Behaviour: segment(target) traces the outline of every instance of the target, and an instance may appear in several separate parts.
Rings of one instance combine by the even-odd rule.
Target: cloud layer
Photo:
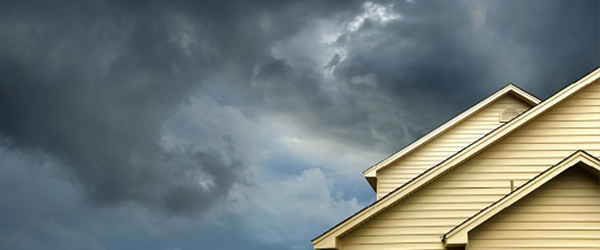
[[[354,1],[108,1],[34,1],[0,2],[0,184],[4,199],[0,205],[4,219],[0,224],[0,248],[21,249],[265,249],[307,249],[310,239],[372,201],[374,196],[360,172],[511,81],[543,99],[600,65],[598,1],[580,1]]]

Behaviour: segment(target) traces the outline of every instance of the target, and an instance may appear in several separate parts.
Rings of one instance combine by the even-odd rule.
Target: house
[[[364,171],[365,177],[377,194],[377,201],[312,240],[315,249],[399,249],[425,250],[462,249],[600,249],[600,93],[600,67],[543,101],[510,84],[396,153]]]

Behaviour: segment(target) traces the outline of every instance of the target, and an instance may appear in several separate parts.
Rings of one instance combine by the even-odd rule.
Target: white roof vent
[[[520,114],[517,110],[512,108],[509,108],[504,110],[500,113],[499,122],[501,123],[505,123],[512,119]]]

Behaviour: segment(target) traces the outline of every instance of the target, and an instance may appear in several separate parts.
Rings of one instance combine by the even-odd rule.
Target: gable
[[[436,165],[501,125],[501,114],[506,111],[521,113],[529,109],[532,105],[511,94],[500,97],[496,100],[467,118],[429,142],[409,153],[401,159],[377,171],[377,198],[382,197],[432,167]]]
[[[380,234],[369,236],[373,238],[382,237],[393,238],[394,243],[402,245],[404,241],[413,242],[417,239],[422,241],[415,244],[425,244],[432,249],[443,249],[443,244],[438,240],[432,241],[441,229],[448,230],[499,199],[509,192],[511,180],[517,186],[532,178],[572,152],[581,149],[585,150],[597,156],[600,152],[600,146],[597,142],[600,138],[600,89],[597,81],[600,73],[598,69],[577,82],[567,87],[545,101],[487,135],[433,168],[420,175],[315,239],[313,243],[317,249],[337,247],[350,237],[376,225],[364,226],[395,210],[411,209],[415,212],[426,212],[426,218],[414,217],[409,213],[396,213],[402,218],[389,220],[399,223],[405,220],[420,224],[406,227],[388,225],[380,228]],[[425,234],[415,238],[406,238],[398,236],[396,230],[410,230],[415,227],[428,227],[428,223],[443,228],[434,228],[436,234]],[[388,246],[385,244],[354,243],[367,249]],[[549,128],[547,132],[541,132],[534,126]],[[455,193],[443,194],[446,190],[460,190]],[[513,140],[507,140],[515,136]]]
[[[378,199],[421,172],[423,167],[417,165],[418,169],[409,169],[398,178],[386,178],[382,181],[377,181],[381,171],[391,165],[408,165],[415,161],[429,168],[435,165],[481,137],[521,112],[539,103],[540,100],[511,83],[435,129],[392,155],[364,171],[365,177],[378,194]],[[377,188],[381,182],[383,188]],[[388,183],[391,179],[395,183]],[[471,123],[463,126],[466,122]],[[408,157],[412,159],[404,159]]]
[[[577,248],[596,249],[600,248],[600,187],[598,183],[598,176],[590,173],[577,166],[564,172],[506,209],[495,215],[477,227],[469,233],[468,249],[472,250],[497,248],[501,246],[505,248],[553,248],[570,249]]]
[[[560,191],[553,191],[556,197],[561,197],[556,193],[565,192],[574,195],[561,199],[546,199],[550,206],[555,203],[559,203],[565,205],[569,204],[574,206],[589,205],[589,200],[587,196],[582,198],[577,192],[582,194],[586,191],[573,191],[574,188],[579,188],[581,183],[574,181],[563,183],[563,179],[573,179],[571,169],[584,169],[588,171],[587,174],[593,173],[595,182],[598,182],[598,173],[600,170],[600,161],[596,158],[584,151],[577,151],[555,165],[542,172],[522,186],[496,202],[463,222],[444,235],[443,240],[446,246],[463,246],[469,242],[469,238],[472,230],[484,223],[518,203],[523,203],[524,198],[531,197],[531,193],[542,192],[537,190],[543,190],[548,189],[547,186],[551,186],[555,189],[560,189]],[[546,210],[542,207],[543,211],[549,212],[554,210]],[[533,203],[543,207],[544,204]],[[553,198],[550,196],[543,196],[547,198]],[[549,217],[548,222],[553,221]],[[598,201],[600,206],[600,198]],[[582,184],[585,181],[581,180]],[[536,223],[541,221],[535,221]]]

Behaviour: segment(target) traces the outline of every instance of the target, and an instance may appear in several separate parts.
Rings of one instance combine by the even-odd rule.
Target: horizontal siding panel
[[[343,250],[436,250],[443,249],[443,244],[440,242],[436,243],[432,243],[410,244],[403,243],[399,244],[362,244],[348,245],[344,243]]]
[[[345,239],[344,243],[349,245],[372,244],[398,244],[402,243],[406,244],[428,242],[433,242],[440,239],[432,235],[428,235],[422,236],[423,235],[399,236],[391,236],[357,236],[350,238]]]
[[[485,227],[485,232],[500,231],[522,230],[529,231],[550,231],[565,230],[569,231],[578,230],[580,231],[597,230],[600,228],[600,222],[563,222],[541,223],[514,222],[501,222],[496,222],[487,224],[481,227]]]
[[[492,181],[468,180],[470,181],[451,180],[447,180],[450,178],[445,178],[437,181],[432,188],[438,188],[436,189],[443,188],[480,188],[484,193],[486,188],[499,188],[503,187],[510,188],[510,182],[502,180]]]
[[[599,101],[595,100],[599,98],[587,99],[581,98],[583,99],[580,99],[575,102],[573,102],[569,103],[569,106],[576,106],[574,107],[581,106],[597,106],[597,102]]]
[[[599,126],[600,122],[600,117],[598,120],[594,120],[572,121],[555,121],[551,120],[544,123],[534,123],[530,125],[529,124],[529,128],[535,128],[539,129],[546,128],[566,128],[570,129],[575,128],[591,128]]]
[[[405,167],[396,169],[389,171],[389,174],[394,174],[411,173],[415,173],[419,174],[423,172],[422,171],[427,169],[429,167],[417,166],[412,166],[408,167]]]
[[[599,96],[597,91],[586,91],[582,93],[581,92],[578,96],[578,99],[585,99],[600,100],[600,96]],[[573,102],[577,102],[578,100],[577,101],[573,101]]]
[[[586,128],[566,128],[546,129],[532,130],[527,132],[527,137],[538,136],[557,136],[555,137],[562,136],[596,136],[600,135],[600,131],[596,128],[592,127]]]
[[[445,196],[468,195],[475,195],[475,196],[495,194],[496,195],[505,195],[509,192],[509,188],[505,187],[501,187],[499,188],[489,188],[485,190],[482,190],[478,188],[456,188],[436,189],[432,189],[424,190],[420,195],[427,196]]]
[[[498,221],[509,222],[540,222],[544,223],[561,222],[579,221],[592,222],[600,222],[600,214],[596,213],[572,213],[568,215],[555,213],[518,213],[501,219],[495,218],[490,219],[490,222]],[[582,205],[590,205],[587,200]],[[599,203],[596,199],[593,203]],[[561,215],[563,216],[556,216]]]
[[[539,150],[531,150],[527,151],[515,150],[506,150],[508,151],[490,152],[477,158],[480,159],[505,159],[509,158],[516,159],[525,159],[534,157],[535,158],[552,158],[554,159],[559,158],[563,159],[572,154],[574,152],[569,150],[555,150],[551,151]],[[587,153],[596,154],[600,154],[600,149],[598,150],[591,150]]]
[[[559,161],[566,158],[562,156],[548,155],[546,153],[546,156],[542,155],[531,155],[531,157],[526,159],[516,158],[494,159],[488,158],[488,155],[483,155],[470,161],[470,164],[480,166],[524,166],[531,165],[535,166],[544,165],[548,166],[553,165]]]
[[[548,205],[530,206],[526,206],[526,208],[520,208],[524,210],[523,213],[540,213],[538,214],[547,213],[563,214],[578,213],[590,213],[599,212],[600,208],[595,205],[583,205],[577,204],[579,205]],[[514,205],[515,209],[519,209],[516,207],[523,207],[519,205]],[[597,223],[593,225],[598,225],[597,229],[600,229],[600,224]]]
[[[503,196],[499,195],[480,195],[482,196],[446,196],[436,197],[434,200],[429,197],[425,196],[420,196],[412,197],[406,201],[415,204],[441,204],[439,205],[445,204],[474,203],[494,202]],[[461,197],[458,200],[457,197]],[[559,202],[558,200],[554,202]]]
[[[564,188],[555,191],[551,194],[541,194],[537,197],[542,198],[564,197],[573,197],[593,199],[600,199],[600,194],[595,190],[591,190],[588,188]],[[580,183],[579,183],[579,185],[584,185]]]
[[[409,165],[410,166],[430,166],[428,167],[434,166],[431,164],[437,164],[437,161],[434,160],[430,158],[426,158],[416,159],[407,160],[405,164]]]
[[[600,108],[596,106],[568,106],[566,107],[561,107],[554,109],[554,113],[557,114],[566,114],[564,113],[571,114],[589,114],[587,113],[594,114],[599,114],[600,116]]]
[[[523,240],[536,239],[544,239],[548,240],[559,239],[577,239],[596,240],[600,240],[600,229],[592,230],[564,230],[546,230],[542,231],[520,230],[514,230],[494,231],[489,233],[482,237],[475,237],[478,239],[472,241],[483,240],[495,240],[499,239],[508,240],[519,239]]]
[[[560,238],[555,240],[541,239],[532,239],[524,240],[520,239],[508,240],[474,240],[469,242],[469,250],[478,249],[489,249],[488,246],[503,246],[506,248],[528,248],[533,247],[543,249],[550,247],[554,248],[565,249],[571,249],[583,247],[596,247],[600,246],[600,239],[592,239],[588,240],[578,239],[570,239]]]
[[[408,218],[415,219],[430,219],[447,218],[451,219],[460,218],[468,218],[472,214],[472,210],[459,210],[457,211],[445,211],[437,213],[429,211],[416,211],[397,213],[388,213],[384,214],[378,219],[404,219]]]
[[[547,166],[543,165],[538,165],[540,166],[486,166],[486,169],[478,172],[470,171],[461,169],[457,169],[453,172],[455,173],[482,173],[480,174],[489,173],[538,173],[547,169]]]
[[[469,129],[480,130],[484,129],[487,131],[488,131],[492,130],[498,126],[498,122],[491,122],[488,124],[487,124],[483,122],[477,122],[479,123],[475,123],[467,124],[463,123],[462,126],[464,129]]]
[[[431,220],[423,219],[415,219],[393,220],[389,220],[391,219],[385,220],[373,219],[372,222],[378,224],[378,227],[391,227],[395,228],[400,227],[428,226],[443,226],[451,229],[452,225],[457,225],[461,222],[467,218],[458,218],[456,219],[429,219]]]
[[[440,235],[446,233],[446,227],[431,226],[427,227],[428,226],[419,226],[417,227],[403,227],[395,228],[391,231],[390,228],[375,227],[377,228],[369,227],[362,227],[360,231],[353,235],[357,236],[405,236],[420,235],[418,236],[427,235]]]
[[[564,135],[548,136],[521,136],[515,135],[510,138],[506,143],[519,144],[526,143],[524,144],[531,143],[539,143],[550,144],[550,143],[554,144],[567,143],[578,144],[582,142],[587,143],[597,143],[600,139],[600,135],[576,135],[568,136]]]
[[[541,150],[550,152],[561,151],[571,151],[575,148],[585,149],[594,152],[600,150],[600,144],[594,141],[588,142],[578,142],[580,143],[565,142],[557,144],[536,143],[526,142],[520,143],[516,143],[509,141],[504,141],[503,143],[493,147],[496,150],[491,150],[485,153],[496,152],[504,152],[527,151],[541,151]],[[536,156],[533,153],[532,156]]]
[[[539,121],[591,121],[599,121],[600,119],[600,115],[588,114],[584,114],[570,113],[572,114],[564,113],[559,113],[561,114],[554,113],[550,113],[539,118],[538,117]]]
[[[472,141],[474,141],[482,137],[484,134],[473,133],[471,134],[452,134],[444,135],[444,139],[466,139]]]
[[[537,202],[541,202],[548,205],[568,205],[572,204],[587,205],[592,205],[597,204],[598,200],[597,198],[581,197],[544,197],[542,198],[535,198],[536,203]]]
[[[494,120],[482,121],[474,121],[470,119],[469,119],[462,122],[461,125],[466,127],[475,126],[479,126],[494,127],[498,126],[498,121]]]
[[[478,136],[482,134],[482,133],[486,133],[490,131],[487,129],[475,128],[477,129],[461,130],[454,130],[446,132],[446,135],[457,135],[455,136],[464,135],[471,135]],[[493,116],[498,118],[498,114],[497,114]],[[485,127],[488,128],[490,127]]]
[[[419,174],[426,170],[425,166],[421,168],[403,169],[399,169],[396,171],[389,173],[390,177],[397,178],[403,178],[402,175],[409,175],[409,177],[411,177],[417,174]]]
[[[464,180],[466,181],[475,179],[487,181],[490,180],[508,180],[508,181],[516,179],[530,179],[536,176],[539,173],[524,173],[520,172],[512,173],[508,172],[498,173],[483,173],[475,172],[473,173],[457,173],[454,175],[457,180]]]
[[[394,212],[417,211],[433,211],[431,212],[440,211],[449,211],[464,210],[468,210],[473,212],[477,212],[483,207],[490,205],[486,202],[479,203],[461,203],[445,204],[443,207],[438,204],[432,203],[434,204],[416,204],[406,203],[401,206],[395,206],[389,209],[390,212]]]

